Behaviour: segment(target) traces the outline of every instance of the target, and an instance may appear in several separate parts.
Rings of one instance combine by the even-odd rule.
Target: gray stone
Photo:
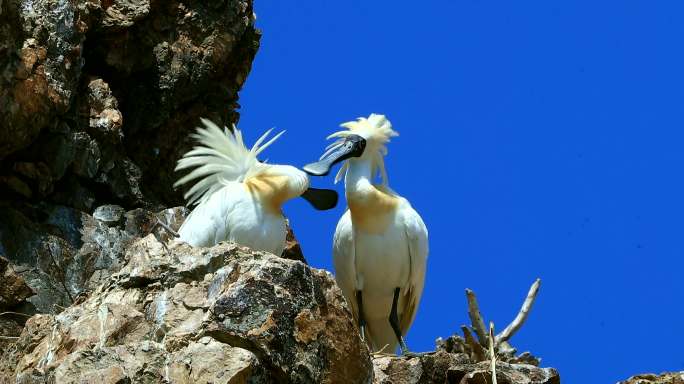
[[[116,226],[122,223],[123,216],[125,211],[122,207],[117,205],[107,204],[96,208],[93,213],[93,217],[103,223],[109,226]]]

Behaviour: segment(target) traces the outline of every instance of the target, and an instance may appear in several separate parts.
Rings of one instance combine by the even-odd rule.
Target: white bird
[[[272,130],[265,132],[249,150],[244,144],[241,131],[234,127],[232,132],[226,128],[222,130],[211,121],[202,118],[203,128],[198,128],[196,134],[192,135],[200,144],[184,155],[177,163],[176,171],[191,168],[197,168],[174,183],[174,187],[199,179],[184,195],[190,205],[198,204],[184,222],[179,230],[179,240],[194,246],[211,246],[222,241],[232,241],[251,248],[280,255],[284,249],[286,234],[286,221],[281,209],[284,202],[301,195],[317,209],[331,209],[337,204],[337,195],[334,191],[309,188],[308,175],[293,166],[266,164],[257,160],[257,156],[285,132],[280,133],[264,143]]]
[[[338,223],[333,242],[333,253],[336,278],[359,324],[361,334],[373,351],[395,351],[398,343],[403,354],[409,353],[403,338],[414,320],[423,289],[428,251],[428,233],[424,222],[408,201],[389,188],[384,163],[384,156],[387,152],[385,144],[394,136],[398,135],[392,128],[391,123],[382,115],[372,114],[367,118],[341,124],[346,130],[337,132],[327,137],[340,139],[329,146],[319,161],[305,166],[304,170],[313,175],[325,175],[335,163],[346,160],[335,178],[336,183],[344,176],[348,209]],[[378,172],[381,178],[381,184],[372,183]]]

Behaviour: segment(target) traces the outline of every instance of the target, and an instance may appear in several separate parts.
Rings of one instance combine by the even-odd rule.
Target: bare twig
[[[371,353],[371,356],[375,358],[376,357],[385,355],[389,354],[385,352],[385,348],[386,350],[389,346],[389,344],[385,344],[382,348],[377,351]]]
[[[0,336],[0,340],[18,340],[19,338],[20,337],[6,336]]]
[[[466,293],[468,304],[468,310],[471,321],[472,326],[478,337],[479,341],[482,346],[486,345],[487,336],[486,335],[485,324],[482,318],[479,308],[478,302],[474,292],[470,289],[466,289]]]
[[[28,318],[29,318],[32,316],[27,314],[15,312],[9,311],[5,311],[7,312],[2,312],[1,311],[0,316],[9,315],[15,315],[24,316]]]
[[[494,323],[490,321],[489,326],[489,355],[491,363],[492,384],[497,384],[496,371],[496,361],[495,344],[494,327]]]
[[[462,324],[461,328],[463,332],[466,342],[470,345],[472,350],[475,355],[477,361],[482,361],[486,359],[484,349],[481,344],[476,341],[472,335],[469,328]]]
[[[534,302],[540,286],[540,280],[538,277],[530,288],[526,298],[519,312],[513,321],[500,333],[496,337],[496,344],[498,344],[509,339],[518,331],[525,321]]]
[[[153,226],[151,230],[152,231],[154,231],[158,226],[161,227],[168,232],[173,236],[177,238],[181,236],[175,231],[167,224],[158,218],[156,218],[156,222]]]

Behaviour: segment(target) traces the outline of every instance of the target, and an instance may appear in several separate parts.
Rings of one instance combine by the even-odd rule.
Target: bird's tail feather
[[[192,180],[199,179],[184,195],[190,205],[200,203],[210,196],[228,182],[241,182],[260,173],[269,166],[258,161],[256,157],[282,135],[284,131],[277,134],[264,144],[262,144],[268,137],[272,130],[271,128],[261,136],[250,149],[245,146],[241,131],[234,126],[232,132],[226,128],[222,129],[208,119],[201,119],[204,127],[198,127],[196,134],[190,135],[200,143],[179,160],[175,169],[177,171],[192,168],[196,168],[173,184],[175,188]]]

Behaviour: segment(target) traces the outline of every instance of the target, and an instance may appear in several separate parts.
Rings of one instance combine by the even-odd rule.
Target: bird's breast
[[[365,191],[362,193],[347,193],[348,204],[352,219],[354,229],[373,234],[383,234],[394,221],[399,204],[399,198],[374,188],[370,191]]]

